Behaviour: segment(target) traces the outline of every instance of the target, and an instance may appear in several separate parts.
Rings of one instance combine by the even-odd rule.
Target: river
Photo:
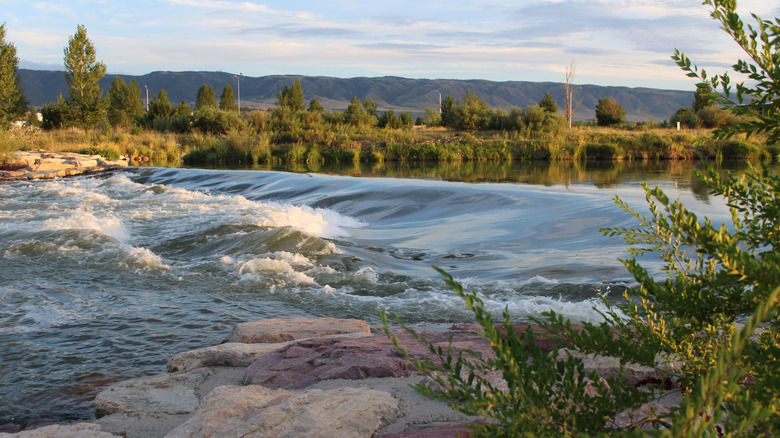
[[[516,322],[552,309],[577,321],[598,319],[599,294],[617,297],[632,280],[617,258],[628,256],[621,238],[606,238],[597,231],[600,227],[637,225],[611,201],[616,194],[641,211],[646,205],[640,181],[657,185],[695,211],[721,222],[730,216],[720,199],[711,199],[690,175],[690,165],[662,164],[653,166],[605,165],[487,165],[483,170],[473,167],[399,166],[338,169],[336,174],[246,170],[216,170],[169,168],[131,168],[100,176],[0,184],[0,424],[44,418],[65,419],[91,418],[94,394],[115,380],[164,372],[166,361],[177,352],[220,343],[237,322],[277,317],[322,316],[361,318],[377,326],[377,311],[384,308],[409,322],[444,322],[470,320],[468,311],[431,266],[440,266],[483,297],[489,310],[498,314],[507,307]],[[643,260],[655,275],[661,271],[656,257]]]

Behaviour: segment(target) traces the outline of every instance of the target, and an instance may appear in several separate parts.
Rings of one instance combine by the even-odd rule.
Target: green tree
[[[375,117],[379,117],[378,116],[377,104],[376,101],[370,98],[367,97],[363,99],[362,103],[363,107],[368,114]]]
[[[469,89],[465,93],[463,98],[455,105],[454,112],[454,118],[453,123],[449,126],[458,129],[473,131],[485,128],[487,124],[489,109],[487,105],[482,99],[478,97],[476,93]]]
[[[543,108],[545,112],[556,114],[558,113],[557,103],[550,92],[546,92],[544,98],[539,102],[539,106]]]
[[[739,133],[745,133],[749,136],[763,133],[767,135],[770,143],[780,142],[780,81],[778,77],[780,53],[780,20],[765,20],[753,14],[757,26],[746,25],[736,11],[736,0],[705,0],[704,3],[712,7],[711,16],[721,23],[723,29],[740,47],[747,57],[733,65],[733,72],[750,80],[746,85],[745,81],[736,84],[735,89],[728,72],[710,78],[704,69],[699,70],[684,53],[676,49],[672,58],[689,76],[700,80],[699,89],[709,85],[715,90],[721,89],[722,93],[713,95],[716,102],[728,108],[737,116],[743,116],[727,126],[715,129],[715,138],[727,138]]]
[[[622,105],[620,105],[617,101],[610,97],[606,97],[599,100],[595,109],[596,113],[596,118],[598,126],[611,126],[621,124],[625,121],[625,117],[626,113]]]
[[[116,76],[107,93],[108,107],[107,113],[109,122],[112,126],[128,127],[132,123],[136,116],[141,115],[143,108],[143,103],[140,96],[140,90],[134,78],[128,87],[126,83],[121,77]]]
[[[424,116],[422,118],[422,124],[430,127],[437,126],[442,126],[442,118],[439,109],[426,108]]]
[[[153,120],[159,118],[171,117],[176,114],[176,110],[170,102],[168,98],[167,93],[164,89],[161,89],[157,96],[152,98],[149,104],[148,116]]]
[[[455,126],[455,109],[456,103],[454,98],[451,94],[446,95],[441,104],[441,109],[440,120],[442,126]]]
[[[217,108],[217,102],[216,93],[213,87],[204,83],[199,89],[197,95],[195,109],[200,110],[207,108]]]
[[[69,96],[67,100],[73,120],[87,132],[99,124],[105,117],[106,103],[99,85],[99,80],[105,76],[106,70],[105,63],[96,61],[96,54],[94,46],[88,38],[86,28],[82,25],[78,25],[77,31],[69,40],[69,44],[64,50],[65,76],[69,91]]]
[[[713,91],[712,86],[708,83],[704,83],[698,85],[694,95],[694,100],[692,104],[691,108],[696,112],[704,108],[714,105],[716,96]]]
[[[697,128],[702,124],[701,120],[696,114],[691,107],[682,107],[675,112],[670,119],[670,121],[674,126],[679,122],[681,126],[685,126],[692,129]]]
[[[313,113],[323,113],[325,110],[321,103],[316,98],[312,98],[310,101],[309,105],[308,110]]]
[[[229,84],[224,87],[224,88],[220,97],[219,109],[226,111],[237,111],[237,107],[235,98],[232,86]]]
[[[367,126],[373,123],[371,121],[376,121],[376,117],[370,116],[355,95],[351,101],[344,114],[344,121],[348,124],[355,126]]]
[[[12,44],[5,41],[6,32],[5,23],[0,26],[0,127],[4,126],[11,122],[18,119],[23,116],[29,104],[20,86],[20,78],[17,74],[18,66],[18,59],[16,55],[16,47]]]
[[[378,118],[377,126],[381,128],[395,129],[400,128],[400,120],[396,116],[394,110],[390,109],[381,114]]]
[[[407,112],[401,112],[399,115],[399,121],[402,128],[410,128],[414,126],[414,120],[411,114]]]
[[[188,116],[192,114],[192,109],[189,104],[187,104],[184,100],[177,105],[176,106],[174,110],[175,112],[175,116]]]
[[[306,110],[304,95],[300,81],[301,80],[295,80],[291,86],[285,86],[279,94],[277,98],[277,107],[295,112]]]

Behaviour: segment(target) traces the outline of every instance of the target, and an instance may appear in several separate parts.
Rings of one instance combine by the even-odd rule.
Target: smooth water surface
[[[599,227],[636,225],[611,199],[616,194],[640,210],[645,204],[640,181],[661,186],[671,198],[680,197],[688,207],[721,222],[729,217],[724,206],[693,184],[689,170],[664,165],[637,169],[528,167],[520,165],[482,171],[462,167],[451,170],[354,168],[352,175],[392,175],[371,177],[276,172],[151,168],[133,168],[102,176],[0,184],[0,423],[39,418],[90,418],[94,394],[115,380],[164,372],[166,361],[177,352],[220,343],[235,322],[276,317],[323,316],[363,318],[376,326],[378,309],[387,309],[409,322],[444,322],[469,320],[468,312],[431,266],[443,267],[472,290],[477,290],[493,313],[507,308],[518,322],[552,309],[576,320],[595,320],[599,294],[618,294],[631,280],[617,258],[627,256],[622,240],[597,233]],[[658,272],[658,262],[648,257],[645,264]]]

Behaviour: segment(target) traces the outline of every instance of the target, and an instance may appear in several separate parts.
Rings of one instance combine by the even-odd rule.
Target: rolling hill
[[[538,103],[548,90],[562,108],[564,100],[564,83],[550,82],[528,82],[516,81],[498,82],[482,80],[412,79],[397,77],[367,77],[345,78],[277,75],[275,76],[251,77],[242,76],[240,82],[241,107],[269,108],[275,105],[278,93],[296,79],[300,80],[307,103],[312,98],[317,98],[326,109],[336,111],[345,109],[353,97],[375,99],[380,111],[389,109],[410,112],[415,116],[422,114],[426,108],[438,108],[440,92],[443,97],[449,94],[458,99],[470,88],[491,107],[509,109],[514,106],[523,108]],[[693,99],[693,91],[683,91],[589,85],[576,85],[575,97],[582,102],[574,120],[589,120],[595,117],[594,108],[601,97],[613,97],[626,109],[628,121],[666,120],[680,107],[689,106]],[[225,85],[231,84],[235,92],[238,88],[237,75],[221,72],[168,72],[162,71],[139,76],[119,75],[126,81],[137,80],[145,100],[145,86],[149,91],[149,97],[153,98],[161,89],[165,90],[171,103],[186,102],[193,105],[200,85],[208,84],[215,88],[218,97]],[[68,94],[63,72],[20,69],[21,84],[30,102],[37,107],[56,101],[58,94]],[[102,89],[107,92],[115,75],[106,75],[100,83]]]

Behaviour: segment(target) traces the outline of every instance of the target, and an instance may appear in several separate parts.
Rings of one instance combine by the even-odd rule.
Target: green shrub
[[[768,157],[768,153],[756,145],[743,140],[735,139],[719,141],[719,148],[723,159],[753,159],[766,158]]]
[[[589,143],[585,145],[585,158],[599,160],[612,160],[621,157],[621,152],[616,144],[603,144]]]
[[[246,128],[246,123],[237,113],[225,111],[210,107],[205,107],[195,112],[192,121],[192,127],[205,133],[226,135],[229,131],[240,130]]]

